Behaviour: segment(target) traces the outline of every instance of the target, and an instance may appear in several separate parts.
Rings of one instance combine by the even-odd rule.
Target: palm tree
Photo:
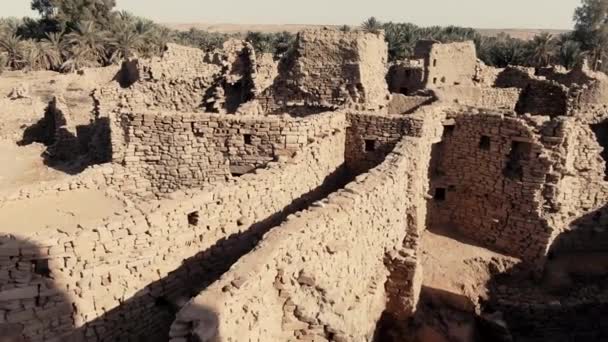
[[[400,60],[411,57],[413,53],[416,42],[420,39],[420,30],[415,25],[407,23],[394,23],[390,22],[383,25],[385,32],[385,40],[387,41],[389,50],[389,57],[391,61]]]
[[[46,69],[50,69],[50,64],[48,59],[40,42],[30,39],[23,41],[23,52],[24,68],[29,71],[36,70]]]
[[[534,37],[529,43],[528,48],[529,57],[528,55],[528,63],[533,66],[538,67],[543,67],[549,65],[553,61],[556,56],[558,52],[558,46],[557,42],[551,34],[544,32]]]
[[[124,30],[115,33],[113,37],[111,42],[113,51],[110,58],[110,61],[115,62],[133,57],[133,56],[137,55],[138,51],[144,46],[144,36],[135,31],[129,30]]]
[[[570,69],[573,67],[579,62],[582,57],[581,45],[579,42],[572,40],[566,40],[561,43],[559,50],[559,63],[568,69]]]
[[[58,70],[61,66],[63,64],[67,48],[63,33],[59,32],[53,32],[51,33],[46,33],[45,38],[41,42],[41,47],[44,54],[45,64],[49,65],[49,69]]]
[[[382,23],[372,16],[365,21],[363,23],[361,26],[364,31],[370,33],[379,33],[382,28]]]
[[[0,52],[4,52],[6,59],[6,64],[10,69],[17,70],[24,66],[24,45],[20,37],[14,34],[0,36]]]
[[[151,56],[154,55],[160,55],[165,49],[168,43],[175,41],[175,36],[173,31],[165,27],[161,26],[156,26],[149,36],[150,44],[147,54]]]
[[[6,54],[2,53],[0,53],[0,74],[2,74],[7,64],[7,59]]]
[[[0,35],[4,35],[17,34],[17,32],[22,23],[22,20],[14,18],[0,18]]]
[[[89,67],[103,65],[107,60],[107,45],[109,41],[107,31],[98,30],[93,22],[89,21],[78,24],[75,31],[66,36],[67,40],[71,47],[71,56],[62,67],[63,69],[74,70],[83,67]]]
[[[526,54],[526,49],[525,42],[521,41],[522,40],[512,38],[508,35],[500,33],[493,41],[493,43],[489,49],[488,53],[493,66],[501,67],[505,67],[509,65],[524,65]]]

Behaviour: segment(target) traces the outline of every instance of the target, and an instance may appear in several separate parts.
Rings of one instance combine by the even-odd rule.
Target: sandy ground
[[[67,176],[63,173],[44,165],[41,155],[45,149],[44,145],[37,144],[21,147],[17,146],[14,142],[6,140],[0,140],[0,192],[8,190],[13,190],[25,185],[34,184],[43,181],[48,181],[60,179]]]
[[[110,66],[103,68],[85,69],[84,76],[76,74],[65,74],[49,71],[26,72],[20,71],[6,71],[0,74],[0,139],[20,140],[23,131],[26,127],[35,123],[43,117],[45,109],[54,96],[62,96],[70,109],[69,113],[63,113],[68,116],[70,124],[86,124],[91,120],[94,103],[90,93],[96,88],[100,87],[112,81],[118,70],[119,66]],[[12,99],[8,96],[14,88],[22,88],[27,90],[27,97],[20,99]]]
[[[88,224],[98,224],[104,218],[124,212],[124,204],[120,200],[107,196],[104,191],[83,189],[54,193],[31,199],[5,203],[0,206],[0,233],[13,234],[26,234],[49,228],[56,228],[66,232],[74,231],[80,225],[86,228]]]
[[[423,286],[457,295],[461,295],[476,300],[485,293],[485,285],[492,275],[488,265],[492,264],[499,268],[505,268],[518,262],[518,260],[479,246],[444,229],[440,231],[424,231],[421,238],[422,250],[422,260],[424,276]]]

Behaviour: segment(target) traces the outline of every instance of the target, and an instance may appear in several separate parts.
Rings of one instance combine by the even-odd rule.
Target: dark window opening
[[[154,302],[154,305],[159,308],[162,308],[169,311],[172,309],[172,306],[171,302],[164,297],[157,297]]]
[[[251,134],[244,134],[244,143],[247,145],[251,145],[252,143],[252,138]]]
[[[445,137],[449,137],[453,135],[455,129],[455,125],[445,125],[444,128],[443,135],[444,139]]]
[[[604,149],[600,153],[601,158],[604,160],[605,171],[605,175],[604,180],[608,180],[608,120],[601,123],[592,125],[590,126],[595,136],[597,143]]]
[[[434,200],[439,201],[445,201],[446,199],[446,192],[447,192],[445,188],[436,188],[435,191],[434,196]]]
[[[441,80],[442,83],[445,83],[446,81],[446,77],[442,77]]]
[[[453,84],[455,85],[459,85],[462,83],[458,82],[454,82]]]
[[[479,143],[479,148],[483,150],[490,150],[491,144],[491,140],[489,136],[481,136]]]
[[[505,168],[503,174],[508,178],[514,180],[523,180],[523,163],[529,159],[531,152],[532,146],[530,143],[518,141],[512,141],[511,148]]]
[[[375,151],[375,140],[371,140],[367,139],[365,141],[365,151],[368,152]]]
[[[401,87],[400,89],[400,93],[404,95],[408,95],[409,91],[410,90],[406,87]]]
[[[197,226],[199,222],[199,214],[198,210],[187,215],[188,223],[189,225],[193,226]]]
[[[49,265],[48,260],[44,259],[46,260],[38,260],[32,261],[34,272],[35,273],[46,278],[50,278],[51,273]]]
[[[437,82],[437,78],[435,78],[437,77],[433,78],[433,84],[436,84]]]
[[[437,65],[437,59],[434,59],[433,62],[433,67],[436,67]]]

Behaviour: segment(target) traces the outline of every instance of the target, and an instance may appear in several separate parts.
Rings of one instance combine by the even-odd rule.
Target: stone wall
[[[418,60],[409,60],[396,63],[390,66],[387,76],[387,80],[390,92],[406,95],[411,95],[419,90],[424,89],[426,72],[424,68],[424,59]]]
[[[345,136],[343,131],[336,131],[299,152],[290,163],[270,163],[266,168],[244,176],[228,184],[211,185],[193,195],[177,195],[171,200],[164,200],[146,209],[133,208],[123,215],[110,218],[103,225],[83,227],[73,234],[66,234],[58,227],[27,236],[3,236],[0,241],[0,332],[8,329],[17,336],[22,335],[30,341],[61,341],[71,336],[79,341],[112,341],[130,339],[162,341],[173,318],[167,306],[198,293],[242,255],[254,246],[258,238],[290,213],[323,196],[325,186],[338,180],[343,162]]]
[[[515,88],[498,88],[471,86],[459,86],[457,87],[442,87],[434,90],[438,99],[446,103],[452,103],[474,107],[514,110],[521,94],[521,89]]]
[[[391,151],[404,135],[411,136],[418,136],[422,123],[414,118],[400,115],[382,115],[353,113],[349,113],[347,116],[348,127],[346,133],[346,140],[345,161],[347,166],[352,172],[357,173],[365,172],[370,169],[380,164]]]
[[[436,99],[434,96],[408,96],[401,94],[395,94],[394,92],[391,96],[391,100],[388,107],[388,114],[410,114],[414,112],[421,107],[432,104]]]
[[[331,29],[304,30],[299,33],[293,50],[284,57],[279,66],[279,74],[272,87],[259,97],[260,103],[266,112],[282,112],[288,107],[319,107],[323,108],[342,107],[356,108],[362,110],[373,110],[385,107],[388,102],[388,91],[385,79],[387,64],[387,48],[383,34],[374,34],[357,31],[347,32]]]
[[[139,176],[142,180],[135,192],[141,196],[166,194],[176,190],[190,188],[199,188],[210,182],[227,180],[231,174],[237,176],[254,170],[280,158],[291,158],[294,153],[301,150],[307,145],[344,127],[344,113],[326,113],[304,118],[292,118],[288,116],[221,116],[210,114],[175,114],[126,114],[121,117],[122,131],[125,135],[119,140],[126,141],[125,154],[116,154],[113,161],[123,163],[128,173]]]
[[[545,253],[552,234],[544,214],[557,211],[557,194],[552,190],[560,179],[552,174],[560,168],[561,143],[565,140],[564,132],[561,128],[539,130],[544,124],[515,117],[509,117],[475,109],[465,109],[457,113],[448,113],[442,143],[435,146],[431,178],[433,198],[429,217],[430,225],[446,225],[485,245],[522,258],[526,262],[533,262]]]
[[[528,114],[559,116],[568,114],[569,94],[568,88],[558,83],[553,81],[535,80],[531,80],[527,86],[523,89],[515,109],[519,114]]]
[[[492,305],[493,310],[502,312],[503,320],[515,341],[534,342],[557,340],[570,341],[603,341],[608,334],[608,326],[603,318],[608,314],[608,294],[604,291],[598,290],[597,286],[575,289],[571,293],[558,296],[552,296],[534,289],[528,289],[518,288],[516,283],[513,287],[503,286],[493,294]]]
[[[551,220],[556,228],[553,232],[551,250],[554,255],[577,252],[600,252],[608,250],[605,237],[608,226],[608,213],[606,209],[606,203],[608,199],[608,182],[606,178],[606,161],[605,157],[607,152],[608,126],[604,121],[588,121],[577,118],[563,119],[567,134],[565,144],[568,148],[564,158],[561,180],[556,188],[560,210],[552,215]]]
[[[236,265],[216,282],[191,301],[179,312],[171,330],[172,341],[180,341],[192,335],[202,341],[228,340],[273,341],[321,340],[326,341],[368,341],[372,338],[375,325],[385,307],[387,295],[393,300],[390,310],[402,311],[414,309],[421,282],[417,267],[417,232],[423,229],[425,213],[423,194],[427,185],[427,168],[429,164],[432,136],[439,131],[421,128],[415,132],[425,138],[405,137],[378,167],[361,176],[341,190],[318,202],[310,209],[292,216],[281,226],[267,234],[256,250],[240,259]],[[388,281],[389,277],[394,280],[400,279],[399,286]],[[385,268],[384,262],[391,264]]]
[[[424,59],[426,72],[425,79],[425,88],[431,89],[441,86],[471,85],[476,74],[477,64],[477,59],[475,46],[472,41],[445,44],[421,41],[415,49],[415,59]]]

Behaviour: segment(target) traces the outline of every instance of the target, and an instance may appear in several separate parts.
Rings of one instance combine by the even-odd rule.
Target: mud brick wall
[[[164,194],[180,189],[201,187],[210,182],[226,180],[232,174],[238,175],[249,172],[279,158],[289,158],[307,145],[344,127],[344,113],[325,113],[306,118],[298,118],[267,116],[221,116],[210,114],[177,114],[165,115],[145,114],[123,115],[122,122],[124,136],[121,140],[127,142],[124,157],[121,157],[127,172],[142,177],[141,189],[135,189],[136,193],[142,196]]]
[[[424,84],[426,72],[423,66],[425,61],[421,60],[410,60],[396,63],[390,66],[387,76],[387,81],[390,93],[397,93],[405,95],[409,95],[419,90],[424,89]]]
[[[136,208],[121,216],[108,219],[107,223],[92,227],[84,227],[74,234],[65,235],[59,227],[28,236],[12,237],[3,236],[0,241],[0,331],[8,330],[31,341],[60,341],[70,337],[80,341],[113,341],[131,339],[151,341],[165,340],[173,317],[165,304],[197,294],[250,248],[283,215],[311,198],[340,170],[344,160],[344,131],[337,131],[298,152],[291,163],[272,163],[255,174],[248,174],[231,183],[209,186],[195,195],[182,195],[142,211]]]
[[[542,137],[533,123],[529,123],[522,119],[472,110],[448,114],[449,119],[444,129],[443,141],[435,146],[431,174],[431,194],[434,198],[430,207],[430,224],[446,225],[481,243],[521,258],[528,263],[545,254],[552,232],[547,221],[549,213],[558,211],[557,194],[554,190],[560,178],[552,171],[559,168],[559,151],[555,151],[542,144],[542,140],[551,140],[554,145],[559,145],[565,138],[562,130],[545,130]]]
[[[391,100],[388,107],[388,114],[409,114],[414,112],[420,107],[432,104],[436,100],[434,96],[408,96],[401,94],[391,94]]]
[[[569,93],[568,88],[556,82],[536,80],[532,80],[522,91],[518,102],[515,109],[518,113],[523,114],[529,113],[531,114],[557,116],[568,114]]]
[[[425,203],[422,195],[427,180],[425,176],[429,161],[431,141],[407,136],[395,149],[382,164],[309,209],[288,218],[286,222],[266,236],[255,251],[242,258],[229,272],[191,301],[179,312],[171,331],[172,341],[180,341],[187,336],[196,336],[203,341],[211,341],[215,335],[227,340],[278,341],[320,340],[335,341],[368,341],[371,337],[377,321],[385,309],[386,297],[397,293],[387,293],[384,286],[390,274],[384,264],[386,256],[401,250],[403,269],[415,269],[417,250],[404,248],[407,234],[415,240],[424,223]],[[419,290],[421,278],[412,271],[401,285],[399,302],[415,306],[415,295]],[[416,248],[415,244],[409,243],[409,248]]]
[[[521,93],[521,89],[517,88],[496,88],[472,86],[460,86],[456,87],[441,87],[434,90],[440,101],[475,107],[488,108],[497,108],[514,110]]]
[[[364,172],[380,164],[400,140],[404,135],[417,136],[416,130],[421,128],[414,123],[415,119],[399,115],[389,115],[361,114],[349,113],[347,116],[348,127],[346,131],[346,146],[345,159],[347,167],[354,173],[359,173]]]
[[[557,188],[560,211],[552,215],[552,220],[556,228],[553,233],[553,241],[551,249],[554,254],[558,254],[574,252],[599,252],[608,250],[608,245],[605,238],[608,230],[608,212],[605,205],[608,200],[608,182],[606,178],[606,151],[608,135],[608,125],[599,118],[589,121],[576,118],[563,118],[563,128],[566,133],[566,148],[564,162],[561,172],[562,176]]]
[[[436,43],[426,44],[422,41],[421,46],[417,46],[415,50],[416,58],[423,58],[425,61],[425,67],[426,71],[425,78],[425,87],[430,89],[442,86],[467,85],[471,85],[476,74],[477,64],[477,59],[475,46],[472,41],[444,44]]]
[[[575,290],[568,296],[562,296],[559,300],[540,294],[515,288],[509,288],[497,292],[493,301],[493,308],[503,313],[504,319],[515,341],[534,342],[557,340],[574,341],[603,341],[608,335],[608,325],[603,318],[608,314],[608,295],[603,291],[598,293],[596,289]]]
[[[385,78],[387,67],[387,47],[382,34],[374,34],[357,31],[345,32],[333,29],[317,29],[300,32],[296,41],[294,50],[282,60],[279,66],[279,73],[272,86],[258,98],[265,112],[282,112],[287,107],[299,106],[322,107],[354,107],[360,110],[374,110],[387,106],[389,94]]]

